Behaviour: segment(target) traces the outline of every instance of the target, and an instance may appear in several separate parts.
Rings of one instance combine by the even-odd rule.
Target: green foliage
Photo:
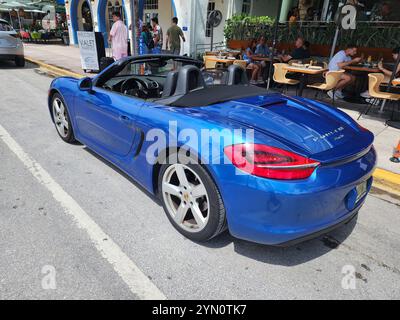
[[[266,16],[260,16],[258,17],[241,14],[233,15],[232,18],[227,20],[224,28],[224,32],[226,39],[248,39],[256,37],[266,33],[271,28],[274,23],[274,19],[270,17]]]
[[[400,46],[400,30],[399,25],[389,25],[385,26],[367,23],[368,22],[359,22],[356,30],[341,30],[339,40],[339,45],[345,45],[350,43],[354,43],[361,47],[391,48]],[[274,20],[269,17],[251,17],[244,15],[236,15],[226,21],[224,33],[227,40],[249,40],[264,35],[269,39],[273,38]],[[293,42],[298,36],[302,36],[313,44],[326,45],[331,45],[332,43],[336,28],[335,23],[313,23],[279,24],[278,42]]]

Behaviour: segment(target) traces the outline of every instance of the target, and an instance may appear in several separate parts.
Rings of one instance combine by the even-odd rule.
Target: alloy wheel
[[[63,103],[59,98],[55,98],[53,101],[53,112],[54,120],[58,133],[64,138],[68,137],[69,129],[68,117],[66,109]]]
[[[162,193],[164,202],[168,213],[180,228],[186,231],[193,233],[199,232],[206,227],[209,219],[210,205],[209,197],[205,185],[197,174],[187,166],[182,164],[175,164],[168,167],[162,178]]]

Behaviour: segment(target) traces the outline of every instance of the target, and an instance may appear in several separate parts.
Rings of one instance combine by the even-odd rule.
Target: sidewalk
[[[69,46],[53,44],[44,44],[24,43],[25,57],[27,60],[36,63],[41,63],[52,66],[71,72],[73,76],[73,74],[84,76],[86,75],[83,71],[81,67],[79,48],[74,46]]]
[[[25,54],[27,59],[35,63],[39,62],[41,67],[46,68],[52,68],[51,72],[57,76],[70,75],[83,76],[91,74],[85,74],[81,68],[79,48],[72,46],[33,44],[24,44],[25,48]],[[364,117],[359,120],[360,125],[368,129],[374,133],[375,137],[375,147],[378,154],[378,167],[396,174],[396,178],[400,181],[400,168],[400,164],[391,163],[389,159],[392,155],[394,147],[398,142],[400,138],[400,130],[385,126],[385,121],[376,117]],[[351,110],[347,107],[348,103],[344,102],[337,102],[340,109],[350,115],[353,119],[357,119],[359,112],[365,106],[357,105],[350,105],[355,110]],[[65,74],[64,70],[71,73],[73,74]],[[327,98],[326,102],[330,103]]]

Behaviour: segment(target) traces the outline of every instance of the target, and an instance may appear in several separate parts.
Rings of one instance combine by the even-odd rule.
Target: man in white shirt
[[[357,53],[357,47],[353,45],[348,45],[345,50],[341,50],[334,55],[329,64],[329,71],[338,71],[349,65],[359,63],[362,59],[359,57],[353,58]],[[332,91],[334,90],[328,91],[328,97],[333,98],[334,93],[336,98],[342,99],[344,97],[342,91],[345,86],[350,84],[355,81],[355,76],[351,74],[347,73],[343,73],[340,80],[337,85],[335,89],[335,93]]]
[[[108,41],[112,42],[112,46],[113,58],[117,60],[127,56],[128,52],[128,30],[124,23],[121,19],[121,14],[117,11],[112,14],[112,16],[114,23],[111,29]]]

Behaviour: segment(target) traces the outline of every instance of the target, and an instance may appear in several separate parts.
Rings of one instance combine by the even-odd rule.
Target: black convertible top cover
[[[240,99],[253,96],[263,95],[267,94],[267,90],[255,86],[243,85],[217,85],[213,86],[210,86],[190,92],[182,96],[175,97],[176,99],[167,98],[158,100],[157,103],[158,103],[170,106],[185,107],[198,107],[211,105],[228,101]]]

